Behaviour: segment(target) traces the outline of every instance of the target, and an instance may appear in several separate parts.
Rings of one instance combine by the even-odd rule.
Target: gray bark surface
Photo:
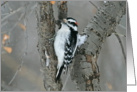
[[[43,74],[43,78],[44,84],[45,89],[49,91],[50,90],[54,91],[61,90],[62,84],[63,83],[56,83],[55,80],[56,69],[57,61],[55,59],[55,55],[53,45],[53,41],[48,40],[51,39],[55,33],[55,20],[53,15],[53,11],[52,4],[48,1],[49,2],[43,1],[43,2],[39,2],[40,11],[39,14],[40,14],[38,20],[39,18],[38,27],[39,27],[38,30],[38,49],[40,56],[41,66],[41,70]],[[45,50],[48,56],[46,58],[45,54]],[[49,63],[49,64],[47,67],[46,64],[48,61]]]
[[[91,20],[88,24],[83,31],[83,35],[84,34],[88,35],[88,38],[84,45],[79,49],[79,51],[75,57],[75,58],[71,75],[72,80],[74,80],[77,84],[79,90],[96,91],[97,91],[101,90],[100,85],[100,73],[99,68],[97,62],[98,57],[101,50],[101,47],[104,42],[105,42],[106,38],[110,36],[111,34],[115,32],[116,27],[119,23],[123,15],[125,15],[126,11],[126,2],[122,1],[123,2],[108,2],[103,5],[100,9],[99,8],[97,14]]]

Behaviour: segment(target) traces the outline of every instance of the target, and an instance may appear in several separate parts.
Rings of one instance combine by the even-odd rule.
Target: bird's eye
[[[68,23],[73,24],[73,22],[68,21]]]
[[[71,23],[69,20],[68,23]]]
[[[68,21],[68,23],[74,26],[77,26],[77,24],[73,22]]]

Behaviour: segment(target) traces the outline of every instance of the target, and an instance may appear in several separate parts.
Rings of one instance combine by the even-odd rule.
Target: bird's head
[[[68,25],[67,26],[72,28],[73,30],[77,31],[78,24],[76,20],[74,18],[68,17],[69,18],[63,19],[64,24]]]

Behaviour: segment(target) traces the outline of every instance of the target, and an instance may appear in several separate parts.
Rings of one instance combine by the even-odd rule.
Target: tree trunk
[[[55,34],[55,23],[56,25],[55,21],[53,13],[54,13],[53,10],[52,3],[51,5],[50,1],[42,1],[44,2],[39,2],[38,6],[40,7],[38,9],[37,12],[36,16],[37,14],[38,28],[38,49],[40,56],[41,66],[41,70],[43,74],[43,76],[44,86],[46,90],[56,91],[61,90],[62,86],[62,83],[60,82],[56,83],[55,81],[55,77],[57,69],[57,60],[54,52],[53,41],[51,41],[51,40]],[[58,16],[59,20],[60,20],[67,17],[67,1],[59,1],[57,2],[58,4],[58,13],[59,11]],[[58,24],[61,22],[57,23]]]
[[[53,45],[53,41],[50,41],[50,40],[53,36],[55,33],[55,20],[53,15],[53,11],[52,4],[51,5],[50,1],[42,1],[44,2],[39,2],[39,10],[37,18],[38,20],[38,49],[40,56],[41,66],[41,70],[43,74],[44,79],[43,77],[44,85],[45,89],[48,91],[52,90],[53,91],[61,90],[62,86],[62,83],[61,82],[57,83],[55,81],[56,70],[57,70],[56,68],[57,64],[57,60],[54,59],[56,59],[55,56]]]

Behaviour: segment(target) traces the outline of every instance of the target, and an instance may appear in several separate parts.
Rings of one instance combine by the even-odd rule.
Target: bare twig
[[[126,37],[127,36],[116,32],[114,32],[115,34],[122,37]]]
[[[19,71],[20,71],[24,61],[22,60],[23,56],[21,59],[21,63],[18,68],[14,75],[8,84],[9,85],[11,85],[14,80],[16,77]]]
[[[122,26],[124,25],[119,24],[119,26],[125,30],[126,30],[126,27]]]
[[[5,13],[3,14],[0,15],[3,16],[10,14],[11,13]]]
[[[4,31],[2,30],[1,34],[9,33],[7,34],[10,35],[13,30],[17,25],[22,18],[23,18],[24,14],[25,13],[22,13],[19,18],[17,22],[13,25],[13,27],[9,30]],[[6,21],[4,25],[3,23],[2,26],[6,25],[8,23],[8,20],[6,24]],[[7,41],[10,42],[10,39]]]
[[[20,21],[24,16],[26,14],[22,13],[19,18],[18,20],[14,25],[8,32],[10,32],[17,26]]]
[[[115,34],[115,35],[118,40],[121,47],[121,48],[125,61],[126,64],[126,55],[124,49],[124,47],[120,38],[118,34]]]
[[[10,12],[10,14],[1,19],[1,23],[2,22],[6,19],[18,12],[22,10],[23,9],[25,8],[23,7],[18,8],[17,10]]]
[[[62,88],[62,90],[63,92],[65,88],[67,83],[70,76],[70,73],[67,73],[67,76]]]
[[[98,7],[91,1],[88,1],[95,7],[98,11]]]
[[[10,11],[11,12],[12,12],[12,8],[10,6],[8,2],[6,5]]]
[[[1,6],[5,5],[8,1],[4,1],[1,5]]]
[[[5,21],[1,26],[1,28],[7,24],[8,22],[9,21]]]
[[[58,19],[61,20],[62,20],[62,19],[67,17],[67,12],[68,10],[67,5],[67,1],[59,1],[57,2],[58,4]]]
[[[14,75],[8,84],[9,85],[11,85],[14,80],[16,77],[19,71],[20,71],[23,64],[24,63],[23,58],[27,55],[28,47],[28,34],[26,29],[25,33],[26,47],[24,52],[22,56],[20,62],[21,60],[21,63],[18,68]],[[25,14],[21,14],[20,18],[17,20],[20,21],[24,15],[25,16],[26,16],[24,19],[24,24],[27,28],[26,21],[28,17],[26,15],[26,11]],[[18,22],[14,25],[15,27],[18,23]],[[13,26],[13,28],[12,31],[14,28]],[[26,6],[26,8],[27,8],[27,7]]]
[[[27,31],[25,31],[26,37],[25,35],[26,43],[26,49],[23,54],[20,61],[21,61],[21,63],[18,68],[14,75],[8,84],[8,85],[12,85],[11,84],[14,80],[21,68],[24,62],[23,59],[27,53],[28,45],[28,38],[27,34],[28,36]],[[18,24],[17,22],[15,26]]]

